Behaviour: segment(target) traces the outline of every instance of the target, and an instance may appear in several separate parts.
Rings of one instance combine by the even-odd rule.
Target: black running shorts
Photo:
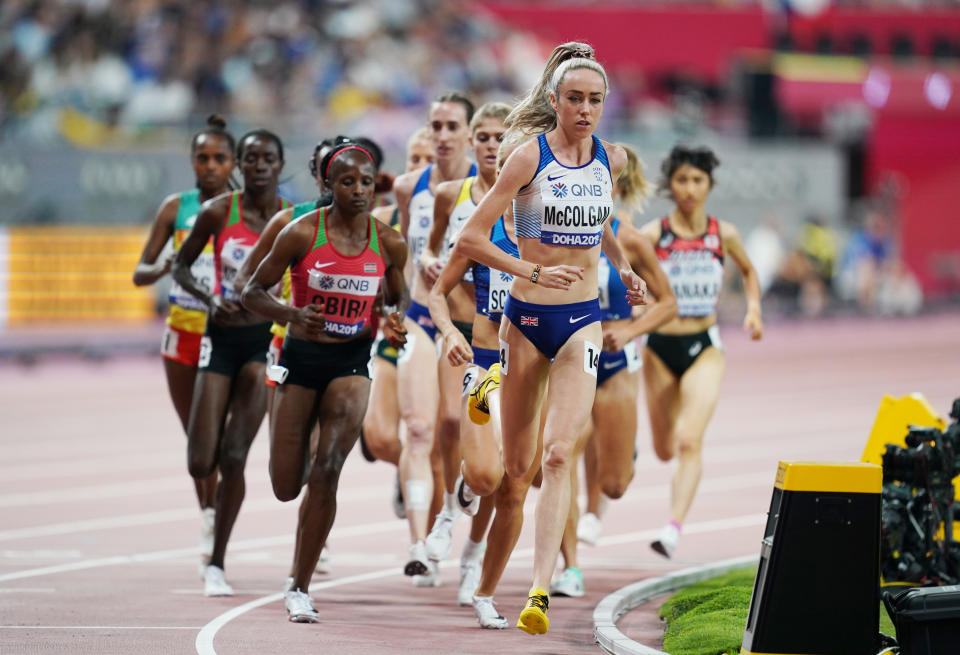
[[[205,336],[202,338],[198,365],[201,370],[217,373],[233,378],[246,363],[253,361],[261,363],[265,366],[268,347],[272,338],[270,322],[245,326],[221,326],[208,319]]]
[[[288,369],[289,373],[284,384],[292,384],[316,390],[322,395],[332,380],[342,377],[355,376],[370,378],[369,366],[371,354],[372,339],[364,338],[335,343],[321,343],[293,338],[288,334],[284,342],[279,361],[280,365]]]

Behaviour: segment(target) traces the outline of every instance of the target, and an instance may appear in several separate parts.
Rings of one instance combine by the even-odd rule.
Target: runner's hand
[[[387,316],[385,321],[381,326],[384,336],[387,339],[391,346],[399,350],[405,346],[406,340],[407,330],[403,323],[403,316],[398,312],[394,312]]]
[[[621,280],[627,289],[626,299],[631,306],[646,304],[646,295],[647,289],[645,281],[631,269],[620,271]]]
[[[762,338],[764,329],[762,318],[760,312],[755,310],[750,310],[747,313],[743,323],[744,330],[751,332],[751,340],[759,340]]]
[[[160,275],[165,275],[171,272],[173,264],[176,258],[176,252],[173,252],[166,257],[163,263],[162,269]]]
[[[617,324],[603,329],[603,351],[611,353],[615,353],[621,351],[625,346],[629,342],[634,338],[628,322],[627,324]]]
[[[421,274],[429,287],[431,288],[443,270],[443,264],[439,258],[433,257],[426,254],[422,254],[419,261]]]
[[[454,330],[452,336],[444,340],[447,342],[447,358],[451,365],[455,367],[463,365],[472,361],[473,353],[471,348],[462,334],[459,330]]]
[[[323,303],[321,300],[319,304],[309,304],[303,307],[297,308],[297,317],[295,322],[304,328],[310,337],[315,338],[324,332],[325,328],[325,316],[323,313]]]
[[[543,267],[540,271],[536,284],[545,288],[560,289],[569,289],[575,281],[584,279],[584,271],[583,267],[567,265],[560,265],[556,266]]]
[[[226,300],[220,295],[213,295],[210,300],[210,307],[209,316],[215,323],[227,326],[234,324],[237,318],[242,314],[240,306],[228,300]]]

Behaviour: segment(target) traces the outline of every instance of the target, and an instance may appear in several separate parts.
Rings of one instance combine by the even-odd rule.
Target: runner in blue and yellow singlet
[[[432,516],[436,516],[444,502],[442,467],[431,460],[435,442],[439,391],[437,360],[437,333],[426,305],[428,294],[439,270],[428,269],[420,259],[429,238],[434,216],[434,204],[437,185],[450,180],[460,180],[476,174],[467,152],[470,122],[474,111],[473,103],[459,92],[439,96],[430,106],[427,124],[436,150],[436,162],[421,172],[404,174],[396,180],[394,187],[400,214],[401,232],[408,244],[411,259],[410,274],[411,302],[405,322],[408,332],[408,342],[398,359],[398,404],[407,430],[399,465],[410,538],[409,557],[403,571],[414,578],[414,585],[431,586],[439,583],[439,569],[428,555],[425,541]],[[472,316],[472,299],[465,295],[460,299],[462,311],[453,310],[454,316]]]
[[[226,129],[226,124],[222,117],[212,114],[205,128],[194,135],[191,144],[191,162],[196,178],[197,188],[168,196],[159,209],[133,277],[134,284],[141,286],[153,284],[170,271],[172,261],[193,225],[202,203],[229,190],[229,176],[236,163],[234,138]],[[169,292],[170,307],[161,344],[161,352],[170,396],[183,428],[186,433],[197,370],[201,339],[206,326],[206,307],[174,281]],[[215,469],[207,478],[193,480],[201,511],[201,557],[203,566],[207,565],[213,549],[214,509],[218,473]],[[211,289],[214,279],[212,242],[206,244],[193,267],[194,276],[206,289]],[[171,256],[162,257],[167,243],[173,241]]]
[[[371,461],[381,460],[398,467],[402,448],[400,437],[400,414],[397,385],[397,363],[398,351],[379,332],[374,344],[375,355],[372,361],[372,378],[369,401],[360,438],[365,458]],[[427,127],[419,128],[408,140],[406,149],[405,174],[422,170],[435,162],[434,146]],[[399,215],[399,206],[393,204],[371,210],[374,217],[400,232]],[[395,486],[391,497],[394,514],[401,519],[406,517],[402,491],[397,471]]]
[[[632,478],[637,426],[637,402],[640,380],[640,356],[634,339],[638,334],[652,331],[676,316],[676,301],[667,278],[661,269],[653,249],[633,225],[630,209],[642,209],[648,186],[639,159],[628,145],[619,144],[627,156],[627,163],[614,188],[614,199],[621,212],[611,220],[611,228],[633,268],[647,282],[648,290],[657,302],[646,306],[640,317],[629,304],[621,276],[603,252],[598,262],[598,284],[601,327],[604,341],[598,364],[597,390],[590,417],[574,449],[577,454],[586,448],[585,467],[589,499],[591,483],[596,490],[592,500],[597,503],[601,490],[609,498],[621,498]],[[579,508],[577,502],[578,478],[576,466],[571,471],[571,502],[561,548],[565,563],[564,570],[551,582],[550,595],[579,597],[585,593],[583,578],[577,559]],[[591,521],[585,513],[584,528]],[[587,510],[599,511],[594,505]]]
[[[496,178],[497,153],[506,129],[503,123],[511,108],[508,104],[493,102],[482,105],[475,113],[469,125],[470,142],[477,165],[477,174],[466,178],[442,183],[437,188],[433,220],[429,241],[421,257],[421,268],[428,272],[445,268],[449,262],[451,250],[462,226],[470,217]],[[442,356],[437,363],[439,386],[439,411],[436,429],[436,447],[442,456],[445,489],[443,506],[438,514],[426,539],[427,555],[435,563],[446,558],[452,550],[452,530],[461,513],[456,491],[457,480],[461,469],[461,418],[463,414],[463,380],[470,367],[469,359],[457,360]],[[458,334],[466,344],[472,343],[476,311],[475,281],[472,268],[466,268],[461,274],[460,282],[444,290],[442,306],[436,307],[445,314],[448,329],[442,332],[444,350],[448,350]],[[458,603],[469,605],[479,577],[487,527],[493,506],[491,499],[476,511],[470,527],[470,534],[461,558],[461,575]],[[435,297],[431,288],[429,308],[432,315]],[[463,297],[471,301],[469,305],[462,303]]]

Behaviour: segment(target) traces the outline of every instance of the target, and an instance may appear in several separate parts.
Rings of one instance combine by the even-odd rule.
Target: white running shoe
[[[582,573],[578,568],[568,567],[563,572],[556,576],[550,587],[550,596],[582,597],[585,593]]]
[[[300,623],[314,623],[318,622],[319,618],[318,612],[314,607],[310,596],[299,589],[284,592],[284,599],[289,621]]]
[[[602,530],[602,524],[598,516],[592,513],[587,512],[580,517],[577,528],[577,534],[578,540],[592,546],[594,546],[599,538]]]
[[[324,546],[321,551],[319,558],[315,567],[315,572],[321,574],[326,574],[330,572],[331,568],[331,558],[327,546]]]
[[[464,514],[471,517],[476,515],[479,509],[480,501],[480,497],[473,492],[467,484],[461,474],[458,478],[455,487],[459,507]]]
[[[463,606],[468,606],[472,604],[474,594],[479,584],[482,571],[482,559],[477,559],[463,560],[462,558],[460,568],[460,585],[458,591],[458,605]]]
[[[412,586],[420,588],[438,587],[441,586],[441,577],[438,563],[433,561],[428,560],[428,568],[425,574],[412,576]]]
[[[234,596],[234,589],[226,582],[224,572],[222,568],[212,565],[208,565],[204,571],[204,595],[208,597],[229,596]]]
[[[658,553],[669,559],[674,551],[678,542],[680,533],[678,528],[672,523],[668,523],[661,531],[658,537],[650,544],[652,549]]]
[[[399,473],[399,471],[397,471],[394,492],[392,502],[393,510],[398,519],[406,519],[406,512],[405,505]]]
[[[423,575],[427,573],[429,569],[429,560],[424,542],[419,541],[409,546],[409,559],[404,568],[404,573],[408,576]]]
[[[448,512],[444,506],[438,514],[431,530],[426,539],[426,548],[428,557],[435,561],[442,561],[449,557],[452,550],[452,530],[460,516],[460,512]]]
[[[201,509],[201,541],[200,545],[201,551],[201,560],[204,566],[208,565],[214,549],[214,535],[216,510],[212,507]]]
[[[495,629],[504,630],[508,625],[507,620],[500,614],[496,608],[492,597],[475,597],[471,600],[481,627],[487,629]]]

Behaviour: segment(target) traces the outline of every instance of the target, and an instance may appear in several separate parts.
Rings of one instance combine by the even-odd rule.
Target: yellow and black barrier
[[[877,649],[879,614],[879,553],[882,471],[879,465],[861,463],[780,462],[761,548],[761,559],[755,583],[740,655],[873,655]]]
[[[138,261],[146,234],[144,227],[124,226],[109,227],[67,226],[11,228],[2,240],[5,252],[0,254],[0,263],[6,270],[0,272],[3,313],[0,320],[15,325],[43,322],[85,321],[140,322],[149,320],[156,315],[154,293],[150,288],[136,288],[132,282],[132,273]]]

